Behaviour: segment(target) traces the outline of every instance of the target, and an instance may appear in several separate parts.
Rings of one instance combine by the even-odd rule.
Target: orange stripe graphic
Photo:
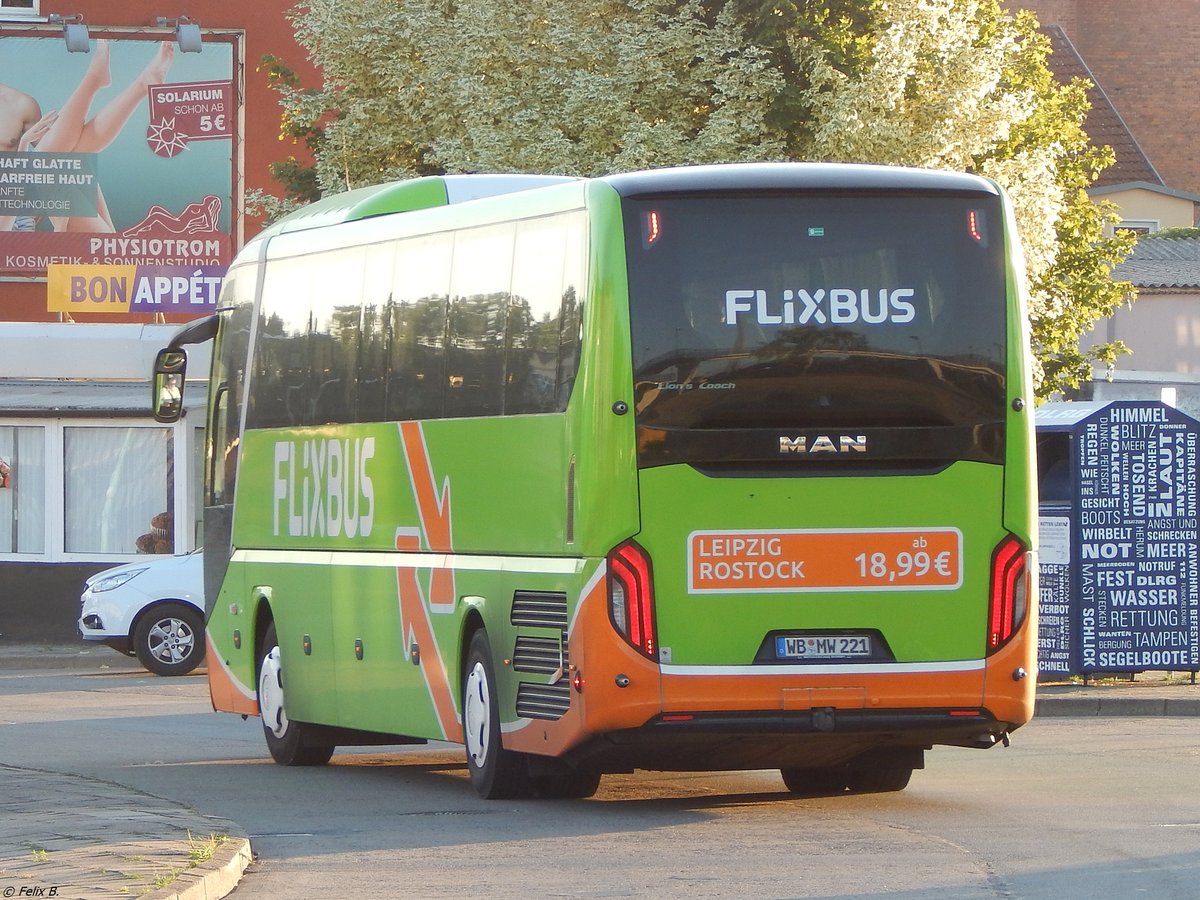
[[[414,568],[397,568],[397,582],[403,633],[408,647],[415,641],[421,652],[420,667],[445,739],[462,742],[463,736],[450,678],[432,627],[430,606],[452,612],[455,601],[454,572],[447,568],[431,569],[428,603]],[[400,425],[402,441],[421,521],[420,535],[409,529],[397,529],[395,548],[403,552],[418,552],[424,549],[445,552],[451,552],[450,503],[450,486],[447,478],[439,498],[421,426],[417,423],[407,422]]]

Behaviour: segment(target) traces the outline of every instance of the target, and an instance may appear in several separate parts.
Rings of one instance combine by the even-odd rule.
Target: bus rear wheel
[[[851,769],[849,781],[849,789],[856,793],[884,793],[901,791],[907,787],[914,769],[912,765],[897,761],[898,762],[877,762],[871,765],[864,765]]]
[[[276,763],[287,766],[317,766],[326,764],[334,754],[334,746],[306,740],[308,730],[304,724],[290,720],[286,713],[282,661],[274,623],[270,623],[266,631],[260,660],[257,698],[267,746]]]
[[[470,642],[463,677],[463,722],[469,778],[477,793],[486,800],[531,797],[534,787],[525,755],[503,748],[501,741],[500,721],[494,665],[486,632],[482,629],[475,632]]]
[[[794,767],[781,769],[781,775],[785,785],[789,791],[800,796],[813,797],[832,796],[844,793],[848,786],[849,774],[844,766],[834,766],[832,767]]]
[[[857,793],[884,793],[900,791],[906,788],[914,770],[924,766],[924,749],[913,747],[881,747],[858,756],[848,764],[848,786],[851,791]]]
[[[599,787],[601,776],[599,770],[590,767],[577,769],[562,764],[536,777],[537,795],[549,799],[584,799],[592,797]]]

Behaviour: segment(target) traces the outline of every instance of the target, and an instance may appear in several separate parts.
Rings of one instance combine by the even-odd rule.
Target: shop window
[[[64,550],[68,553],[118,554],[174,552],[173,432],[169,428],[145,427],[63,427],[64,496]]]
[[[45,506],[46,488],[46,444],[45,429],[41,427],[0,426],[0,554],[18,553],[40,554],[45,552],[46,530]]]

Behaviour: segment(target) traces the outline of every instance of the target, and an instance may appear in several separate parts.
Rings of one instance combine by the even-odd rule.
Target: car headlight
[[[139,574],[145,571],[145,568],[139,568],[108,576],[102,577],[91,583],[90,590],[94,593],[107,592],[123,585]]]

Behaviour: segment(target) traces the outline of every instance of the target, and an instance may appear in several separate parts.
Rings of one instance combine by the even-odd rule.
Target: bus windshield
[[[1003,229],[999,199],[983,194],[791,194],[634,197],[625,203],[635,394],[639,426],[663,429],[973,427],[1004,419],[1006,338]]]

